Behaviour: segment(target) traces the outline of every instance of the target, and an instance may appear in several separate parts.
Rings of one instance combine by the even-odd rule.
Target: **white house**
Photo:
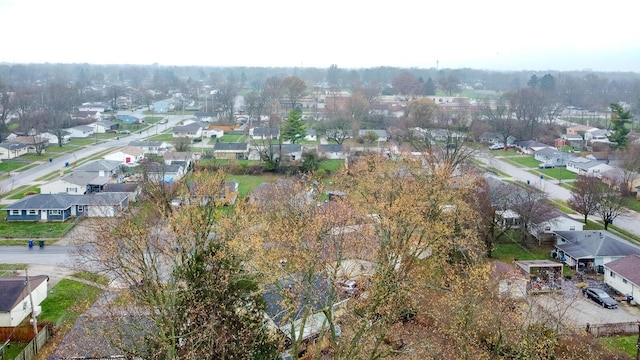
[[[631,295],[636,303],[640,302],[640,255],[636,254],[632,254],[623,258],[610,262],[604,265],[604,282],[611,287],[620,293],[626,295]]]
[[[30,276],[28,283],[26,277],[22,276],[0,277],[0,326],[7,327],[13,327],[17,326],[34,311],[36,315],[40,313],[40,305],[47,296],[48,276],[43,275],[37,276]]]
[[[317,141],[317,133],[315,129],[307,129],[306,132],[304,139],[308,141]]]
[[[204,127],[202,131],[202,136],[206,138],[215,138],[219,139],[223,137],[224,136],[224,132],[221,128],[214,126],[207,126],[209,127]]]
[[[582,231],[584,226],[583,222],[571,218],[564,213],[550,206],[545,212],[539,222],[529,227],[530,233],[537,238],[542,235],[551,235],[557,231]]]
[[[24,144],[17,142],[7,141],[0,143],[0,160],[12,159],[28,153],[28,146]]]
[[[82,125],[71,128],[64,129],[69,133],[69,138],[86,138],[94,134],[96,127],[94,126]]]
[[[569,266],[580,268],[595,268],[625,257],[634,254],[640,255],[640,248],[632,244],[625,240],[619,238],[607,231],[601,230],[586,230],[582,231],[556,231],[556,247],[559,258]]]
[[[133,165],[137,164],[140,160],[144,159],[144,154],[143,150],[137,147],[133,146],[127,146],[119,150],[106,155],[104,157],[105,160],[119,161],[120,162],[127,165]]]
[[[280,129],[276,128],[262,127],[255,127],[249,129],[249,134],[253,140],[262,140],[279,139],[280,135]]]
[[[203,125],[200,123],[191,123],[191,124],[179,126],[175,126],[173,129],[173,137],[199,138],[203,136]]]
[[[170,145],[165,142],[159,141],[149,141],[143,140],[145,141],[130,141],[129,146],[137,147],[142,150],[144,154],[150,154],[163,155],[169,149]]]
[[[493,261],[490,265],[492,278],[497,281],[498,293],[501,296],[506,296],[517,299],[525,298],[527,294],[527,290],[528,280],[526,276],[524,276],[520,270],[514,266],[500,261]]]
[[[361,131],[360,129],[358,135],[362,137],[371,132],[376,134],[379,138],[375,141],[387,141],[389,140],[389,136],[386,130],[378,129],[362,129]]]
[[[347,147],[342,144],[321,144],[317,146],[317,151],[318,157],[328,159],[346,159],[349,155],[349,151],[348,147]]]
[[[80,166],[75,169],[76,172],[88,172],[92,173],[96,176],[114,177],[121,172],[122,162],[118,161],[110,160],[105,160],[101,159],[92,161]]]
[[[114,122],[107,120],[101,120],[89,126],[94,126],[95,128],[95,133],[105,133],[110,130],[116,130],[118,125]]]
[[[64,193],[72,195],[82,195],[91,192],[98,192],[110,181],[110,177],[96,175],[95,173],[79,171],[74,171],[74,172],[62,178],[54,180],[40,186],[40,194],[55,194]]]
[[[567,161],[566,165],[566,169],[579,175],[590,176],[601,178],[601,174],[610,170],[614,169],[613,167],[600,160],[596,160],[590,159],[583,157],[573,157]]]

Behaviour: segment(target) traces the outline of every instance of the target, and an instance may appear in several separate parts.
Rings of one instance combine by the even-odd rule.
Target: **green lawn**
[[[635,196],[630,196],[625,198],[625,205],[628,209],[640,212],[640,200],[637,200]]]
[[[551,177],[555,179],[564,180],[574,180],[577,178],[577,174],[567,170],[561,167],[559,168],[554,168],[540,169],[532,173],[541,173],[547,177]]]
[[[637,335],[632,335],[628,336],[617,336],[601,338],[598,340],[608,348],[613,350],[617,350],[626,354],[632,357],[635,357],[637,353],[638,337]]]
[[[331,173],[332,173],[341,168],[344,166],[344,160],[338,159],[334,159],[330,160],[324,160],[320,161],[319,165],[319,169],[323,169]]]
[[[102,290],[80,282],[68,279],[63,279],[49,291],[47,298],[41,303],[42,313],[40,317],[40,322],[49,322],[59,326],[64,323],[73,323],[79,315],[85,312],[88,307],[96,301],[102,292]]]
[[[27,194],[25,193],[31,192],[36,193],[40,193],[40,189],[39,186],[33,186],[26,188],[16,193],[9,197],[9,199],[20,199],[24,198]]]
[[[515,243],[500,243],[494,246],[494,250],[492,252],[492,258],[505,262],[511,263],[514,259],[521,260],[539,260],[550,259],[550,249],[540,247],[532,248],[527,248]]]
[[[503,158],[502,160],[516,164],[517,166],[529,168],[537,168],[540,163],[540,162],[532,157],[528,156],[513,156],[515,157]]]
[[[227,181],[235,181],[239,183],[239,187],[238,191],[241,198],[245,197],[247,195],[256,188],[263,183],[275,181],[277,178],[277,176],[268,174],[266,175],[261,175],[257,176],[249,175],[227,175],[226,178]]]
[[[23,270],[27,268],[27,264],[0,264],[0,276],[13,276],[13,271],[18,270]]]
[[[245,142],[247,137],[246,135],[228,134],[224,134],[219,140],[219,142]]]
[[[169,142],[174,140],[173,134],[171,133],[164,133],[160,134],[150,137],[149,140],[154,141],[165,141]]]
[[[149,124],[153,124],[162,120],[163,118],[164,120],[164,116],[146,116],[144,119],[145,123]]]
[[[23,239],[52,238],[60,238],[69,230],[68,228],[73,225],[70,221],[62,223],[58,222],[45,223],[35,222],[9,222],[2,220],[4,221],[0,221],[0,238],[14,239],[15,238]]]
[[[521,156],[523,155],[519,155],[517,151],[513,149],[502,149],[498,150],[492,150],[491,153],[494,157],[514,157]]]
[[[0,163],[0,172],[14,171],[15,170],[22,167],[28,166],[30,164],[27,162],[22,162],[16,161],[6,160]]]
[[[7,347],[5,347],[4,351],[4,359],[11,360],[15,359],[28,345],[30,343],[26,342],[15,342],[11,341],[11,346]]]

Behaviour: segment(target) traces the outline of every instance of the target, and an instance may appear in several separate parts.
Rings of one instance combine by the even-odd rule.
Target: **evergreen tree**
[[[289,113],[282,127],[281,132],[282,139],[286,141],[287,140],[294,144],[300,139],[304,137],[306,133],[305,131],[306,125],[301,119],[302,115],[300,109],[292,109]]]
[[[628,141],[627,136],[631,130],[627,126],[631,121],[633,117],[629,111],[624,109],[620,104],[612,103],[610,106],[612,113],[611,120],[613,133],[609,137],[609,141],[617,143],[617,147],[625,147]]]

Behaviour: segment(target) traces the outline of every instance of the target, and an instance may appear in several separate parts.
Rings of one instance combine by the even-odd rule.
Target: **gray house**
[[[104,192],[87,195],[51,194],[39,194],[26,197],[16,202],[5,207],[7,217],[7,221],[42,221],[46,222],[63,221],[73,217],[85,216],[92,217],[114,217],[128,206],[128,195],[124,193],[108,193]]]
[[[534,158],[542,163],[550,164],[556,167],[566,167],[567,163],[572,157],[569,153],[560,151],[554,148],[548,147],[537,150],[534,153]]]
[[[599,231],[591,230],[585,231],[556,231],[556,246],[558,257],[569,266],[580,269],[594,269],[615,260],[634,254],[640,255],[640,248],[603,230]]]
[[[216,142],[214,145],[214,157],[217,159],[248,159],[249,153],[249,144],[242,142],[234,142],[230,143],[222,142]]]

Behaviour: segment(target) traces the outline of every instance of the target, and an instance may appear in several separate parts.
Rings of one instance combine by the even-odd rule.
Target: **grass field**
[[[495,245],[492,253],[492,257],[497,260],[511,263],[514,259],[523,260],[542,260],[550,258],[550,252],[551,248],[548,249],[539,247],[533,248],[527,248],[516,243],[508,243],[504,242]]]
[[[69,227],[72,226],[72,222],[66,222],[62,223],[58,222],[43,223],[37,222],[9,222],[2,220],[0,223],[0,238],[13,239],[17,238],[21,239],[56,238],[60,238],[67,232]]]
[[[30,164],[27,162],[6,160],[0,163],[0,172],[14,171],[22,167],[28,166]]]
[[[607,347],[607,348],[620,351],[632,357],[632,358],[636,356],[638,349],[638,336],[634,335],[629,336],[616,336],[612,337],[600,338],[599,341]]]
[[[577,178],[577,174],[567,170],[564,168],[550,168],[546,169],[540,169],[532,172],[535,173],[542,173],[546,177],[550,177],[555,179],[564,180],[574,180]]]
[[[625,205],[628,209],[640,212],[640,200],[637,200],[635,196],[630,196],[625,198]]]
[[[86,311],[91,304],[96,301],[99,296],[102,292],[102,290],[80,282],[68,279],[63,279],[50,290],[47,297],[41,304],[42,309],[42,313],[40,317],[40,322],[50,322],[57,325],[65,323],[73,323],[78,316]]]
[[[319,165],[319,169],[323,169],[331,173],[332,173],[341,168],[344,166],[344,160],[339,159],[336,159],[332,160],[324,160],[320,161]]]
[[[275,181],[278,177],[276,175],[272,175],[268,174],[269,175],[252,176],[254,175],[227,175],[226,178],[227,181],[235,181],[239,183],[239,188],[238,190],[240,198],[243,198],[256,188],[262,183]]]
[[[513,163],[520,167],[533,168],[537,168],[540,163],[540,162],[532,157],[528,156],[514,156],[512,157],[504,158],[501,160]]]
[[[169,142],[174,140],[173,135],[172,133],[163,133],[150,137],[149,140],[152,141],[165,141]]]
[[[40,193],[40,189],[39,186],[31,186],[29,187],[21,190],[9,197],[9,199],[20,199],[24,198],[27,194],[25,193],[31,192],[36,193]]]

